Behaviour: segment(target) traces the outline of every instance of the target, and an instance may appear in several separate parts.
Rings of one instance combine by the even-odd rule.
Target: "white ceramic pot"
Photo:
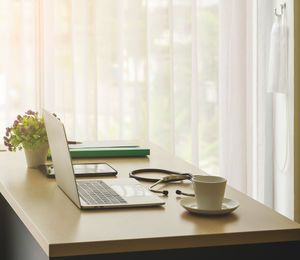
[[[30,168],[38,168],[39,165],[45,164],[47,158],[48,148],[49,148],[48,144],[44,144],[46,145],[43,145],[35,151],[29,150],[24,149],[25,153],[26,160],[27,162],[27,166]]]

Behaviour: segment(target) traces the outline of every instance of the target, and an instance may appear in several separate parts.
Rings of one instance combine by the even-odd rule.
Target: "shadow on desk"
[[[230,246],[208,247],[181,249],[138,252],[122,253],[95,255],[74,256],[64,257],[48,257],[6,201],[0,193],[0,223],[1,227],[0,238],[0,259],[11,260],[83,260],[116,259],[133,259],[151,258],[153,259],[166,257],[175,259],[199,256],[199,259],[223,259],[265,259],[271,259],[271,257],[281,258],[284,259],[291,255],[299,255],[300,241],[262,244],[254,244]]]

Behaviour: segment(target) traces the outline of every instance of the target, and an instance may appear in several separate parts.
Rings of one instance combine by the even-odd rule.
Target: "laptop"
[[[58,186],[73,202],[79,209],[108,208],[136,207],[157,206],[165,204],[163,200],[145,188],[137,180],[130,178],[98,179],[75,179],[74,169],[73,167],[68,145],[64,126],[60,120],[47,111],[43,109],[44,121],[48,138],[54,170],[56,175],[56,182]]]

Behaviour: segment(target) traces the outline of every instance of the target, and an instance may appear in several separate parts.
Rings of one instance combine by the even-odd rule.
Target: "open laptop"
[[[86,179],[76,180],[68,145],[64,126],[60,120],[47,111],[43,109],[44,120],[48,138],[54,169],[56,176],[56,183],[69,198],[73,201],[75,205],[81,209],[102,208],[136,207],[153,206],[163,205],[165,202],[145,188],[137,181],[131,178],[97,179]]]

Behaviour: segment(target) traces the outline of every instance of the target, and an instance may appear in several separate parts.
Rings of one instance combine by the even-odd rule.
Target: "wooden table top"
[[[188,181],[175,184],[164,184],[169,191],[169,197],[162,197],[166,204],[160,207],[142,208],[83,210],[78,209],[57,186],[54,179],[50,179],[44,176],[38,169],[27,169],[24,152],[0,152],[0,191],[4,197],[49,257],[123,252],[213,246],[300,240],[300,225],[292,221],[269,208],[227,185],[225,196],[239,202],[241,206],[231,214],[223,216],[203,216],[191,214],[181,207],[180,200],[184,197],[175,194],[175,189],[181,189],[187,192],[192,192],[192,184]],[[106,162],[113,166],[118,172],[118,177],[128,177],[128,173],[134,169],[152,167],[160,168],[195,174],[202,174],[202,171],[154,145],[150,145],[151,155],[147,157],[135,158],[95,158],[87,161],[92,162]],[[144,182],[145,187],[150,184]]]

